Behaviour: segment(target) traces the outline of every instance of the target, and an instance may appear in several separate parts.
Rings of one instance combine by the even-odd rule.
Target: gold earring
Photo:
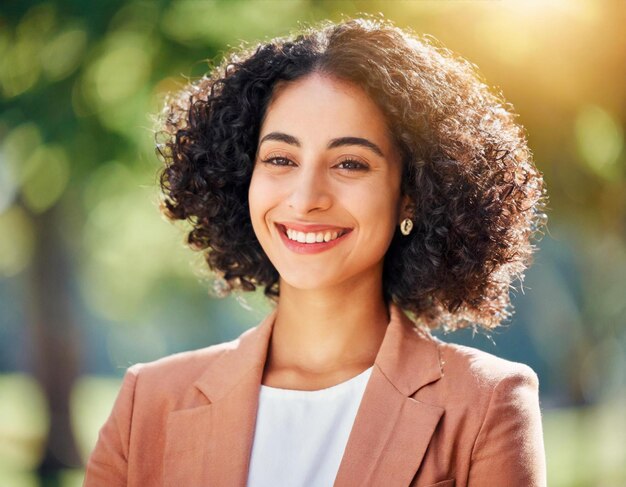
[[[400,227],[401,231],[402,234],[406,236],[410,234],[413,228],[413,223],[411,219],[407,218],[405,218],[401,223]]]

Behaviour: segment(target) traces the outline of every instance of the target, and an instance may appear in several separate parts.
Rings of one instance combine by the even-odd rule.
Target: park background
[[[4,1],[0,5],[0,486],[81,485],[84,463],[111,408],[127,366],[234,338],[261,319],[269,308],[258,293],[220,299],[212,293],[210,276],[203,272],[202,256],[184,247],[184,226],[169,224],[159,215],[152,115],[161,108],[164,94],[201,75],[231,47],[289,33],[303,23],[367,13],[384,16],[420,34],[427,34],[476,65],[489,85],[503,93],[525,126],[537,166],[544,174],[550,198],[547,230],[521,290],[511,292],[516,314],[509,323],[488,337],[466,331],[445,335],[444,340],[467,344],[531,366],[538,373],[550,486],[626,486],[626,150],[623,143],[626,120],[626,2],[620,1],[576,0],[519,1],[505,0],[460,1],[392,0],[384,1],[296,0],[215,1]]]

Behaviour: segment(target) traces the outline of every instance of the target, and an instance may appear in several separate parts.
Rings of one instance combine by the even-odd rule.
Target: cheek
[[[392,182],[388,181],[382,183],[376,184],[362,188],[358,195],[354,195],[350,199],[350,204],[360,220],[366,225],[369,232],[374,232],[378,234],[392,233],[395,226],[398,215],[399,191],[394,191]]]
[[[271,209],[274,204],[275,196],[275,189],[268,178],[261,174],[255,171],[252,176],[248,192],[248,198],[250,215],[253,227],[258,236],[263,229],[264,221],[266,213]]]
[[[260,214],[262,214],[262,209],[264,205],[263,198],[264,191],[263,190],[262,185],[258,177],[253,172],[248,192],[248,198],[250,217],[254,228],[258,236],[257,225],[257,220]]]

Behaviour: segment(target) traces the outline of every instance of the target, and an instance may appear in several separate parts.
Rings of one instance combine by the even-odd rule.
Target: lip
[[[331,249],[345,240],[351,233],[353,229],[344,229],[348,230],[342,235],[335,239],[328,242],[302,243],[289,239],[286,233],[286,227],[282,224],[275,224],[278,230],[282,240],[287,248],[292,251],[299,254],[310,254],[319,253]],[[336,229],[335,231],[343,230],[339,227],[333,227],[318,225],[312,225],[307,228],[320,227],[319,231]],[[296,227],[289,225],[290,227],[299,231],[306,231],[304,230],[300,230]],[[309,232],[313,232],[315,230],[308,230]],[[304,226],[299,225],[301,229]]]
[[[310,232],[331,231],[337,231],[337,232],[346,230],[351,231],[350,228],[334,226],[335,225],[315,224],[306,224],[295,222],[282,221],[284,222],[275,222],[281,231],[285,229],[281,227],[287,227],[294,230],[301,231],[305,233]]]

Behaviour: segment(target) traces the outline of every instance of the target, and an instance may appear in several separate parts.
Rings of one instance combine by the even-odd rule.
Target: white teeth
[[[336,231],[332,232],[331,231],[321,232],[310,232],[306,233],[294,230],[287,228],[286,231],[288,238],[291,240],[297,241],[301,243],[311,243],[328,242],[337,238],[341,233]]]

